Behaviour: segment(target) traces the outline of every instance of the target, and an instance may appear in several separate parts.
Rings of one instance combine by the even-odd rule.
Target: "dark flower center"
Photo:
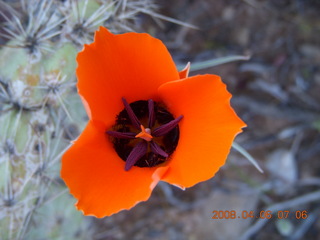
[[[145,167],[153,167],[167,161],[176,148],[179,140],[179,128],[178,124],[183,117],[182,115],[174,119],[173,115],[160,103],[155,102],[151,99],[147,101],[143,100],[134,102],[129,105],[123,97],[122,99],[125,109],[120,112],[116,119],[116,123],[112,128],[112,130],[106,132],[109,136],[119,157],[126,162],[125,170],[130,170],[132,166]]]

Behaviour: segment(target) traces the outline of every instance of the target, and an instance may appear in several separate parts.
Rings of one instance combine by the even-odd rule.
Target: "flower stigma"
[[[152,137],[151,133],[151,129],[149,128],[144,128],[144,126],[142,125],[140,125],[141,129],[141,132],[134,137],[137,138],[141,138],[147,141],[151,141],[153,137]]]
[[[113,129],[106,132],[109,136],[119,157],[126,162],[125,167],[126,172],[134,166],[141,167],[153,167],[162,163],[166,162],[177,146],[179,138],[179,128],[178,123],[183,119],[183,114],[176,118],[168,111],[162,103],[154,102],[151,98],[147,101],[143,100],[137,101],[130,104],[127,102],[125,98],[121,98],[125,108],[117,115],[116,124],[111,128]]]

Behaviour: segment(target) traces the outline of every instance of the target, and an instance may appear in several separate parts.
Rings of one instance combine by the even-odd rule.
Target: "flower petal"
[[[188,77],[189,76],[190,66],[190,62],[188,62],[184,69],[182,69],[179,73],[180,80],[181,79],[183,79]]]
[[[166,167],[143,168],[133,167],[129,171],[125,171],[125,162],[119,158],[113,148],[112,144],[105,133],[90,120],[88,125],[79,138],[69,150],[64,155],[62,159],[62,165],[61,176],[69,188],[72,195],[79,200],[76,204],[78,209],[83,211],[85,215],[93,215],[97,217],[109,216],[124,209],[129,209],[141,201],[147,200],[150,196],[151,192],[167,169]]]
[[[227,91],[224,83],[222,83],[219,76],[211,75],[202,75],[193,77],[164,84],[159,88],[159,94],[171,113],[184,116],[183,121],[179,124],[180,132],[180,136],[178,145],[168,165],[169,169],[162,180],[181,187],[190,187],[199,182],[204,181],[214,176],[214,175],[225,162],[235,136],[243,130],[240,129],[246,126],[240,118],[236,114],[230,105],[231,94]]]
[[[94,43],[85,46],[84,50],[78,54],[77,60],[78,64],[77,72],[79,92],[89,105],[91,114],[91,119],[99,120],[105,123],[106,127],[114,125],[115,114],[118,114],[124,108],[120,98],[125,97],[129,103],[139,100],[143,100],[152,99],[157,101],[157,89],[163,83],[179,79],[179,74],[169,53],[161,41],[147,34],[129,33],[115,35],[111,33],[103,27],[96,32]]]

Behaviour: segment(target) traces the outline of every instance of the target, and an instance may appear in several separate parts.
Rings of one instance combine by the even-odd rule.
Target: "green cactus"
[[[60,170],[60,158],[64,151],[69,145],[71,140],[75,139],[86,124],[87,118],[76,90],[76,80],[75,73],[76,63],[75,59],[77,52],[81,50],[84,44],[92,41],[94,31],[102,24],[114,32],[121,32],[135,29],[135,16],[141,12],[153,13],[155,7],[152,1],[134,0],[123,1],[99,0],[69,0],[63,1],[41,0],[22,1],[0,2],[0,15],[4,20],[1,26],[0,39],[4,43],[0,50],[0,211],[0,239],[36,239],[40,238],[49,239],[90,239],[87,220],[73,206],[74,200],[68,195],[65,187],[59,176]]]

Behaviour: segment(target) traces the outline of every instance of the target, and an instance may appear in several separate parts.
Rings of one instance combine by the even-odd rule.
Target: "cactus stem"
[[[10,169],[10,158],[9,154],[6,154],[6,164],[5,168],[6,168],[5,172],[5,176],[6,182],[4,186],[4,198],[5,203],[7,203],[6,207],[10,207],[13,202],[14,204],[14,197],[11,180]]]
[[[66,19],[66,17],[62,18],[54,19],[55,13],[49,13],[53,2],[52,0],[46,1],[34,0],[36,1],[28,1],[27,3],[23,3],[23,10],[24,10],[28,20],[26,26],[23,25],[17,15],[17,14],[11,11],[11,18],[0,12],[1,15],[5,18],[7,27],[4,27],[5,33],[1,35],[9,39],[13,39],[17,41],[17,46],[20,47],[25,48],[32,57],[31,60],[34,61],[38,61],[41,56],[43,51],[52,51],[48,41],[57,35],[61,34],[61,30],[54,30],[60,26]]]
[[[71,8],[72,6],[73,13],[76,17],[76,21],[72,28],[72,33],[77,37],[72,39],[78,44],[82,45],[91,39],[92,33],[96,28],[98,26],[102,24],[111,17],[113,11],[109,11],[110,8],[115,5],[115,2],[112,2],[105,6],[104,3],[87,18],[85,17],[87,9],[88,0],[85,0],[83,6],[81,10],[79,8],[79,3],[76,1],[72,2]]]
[[[49,168],[55,164],[56,162],[60,161],[61,158],[64,153],[70,148],[71,144],[71,143],[67,145],[62,151],[53,158],[52,159],[48,164],[48,168]]]
[[[27,231],[27,228],[31,219],[31,218],[33,211],[32,209],[31,211],[29,211],[23,222],[22,226],[19,230],[18,235],[17,233],[18,239],[22,239],[22,236],[24,236],[26,231]]]
[[[5,153],[6,153],[10,156],[14,155],[16,151],[15,148],[14,144],[9,140],[7,139],[5,142],[4,146],[3,148]]]
[[[0,80],[0,91],[1,89],[0,96],[4,99],[8,99],[9,97],[9,96],[7,92],[7,84],[6,84]]]
[[[97,26],[101,24],[111,16],[110,12],[108,11],[106,11],[114,5],[114,2],[111,2],[110,4],[106,6],[102,5],[84,22],[83,26],[86,27],[92,27]],[[104,14],[106,14],[105,16],[100,19],[99,18],[99,17]]]

